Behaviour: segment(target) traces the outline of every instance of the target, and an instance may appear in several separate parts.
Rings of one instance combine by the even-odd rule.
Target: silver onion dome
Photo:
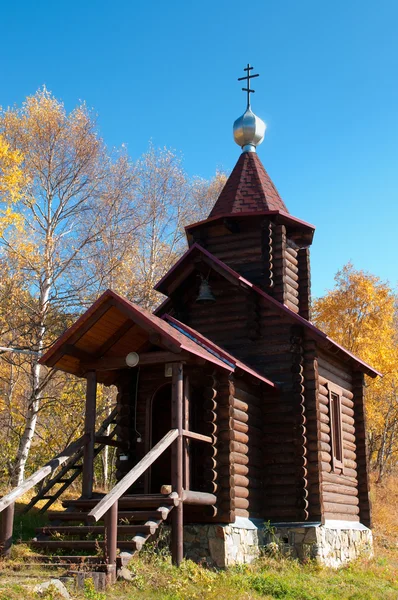
[[[256,147],[261,144],[265,136],[266,124],[258,117],[253,113],[249,105],[244,114],[235,121],[233,127],[233,133],[235,142],[241,147],[243,152],[256,152]]]

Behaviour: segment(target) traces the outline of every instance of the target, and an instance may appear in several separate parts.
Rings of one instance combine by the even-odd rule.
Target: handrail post
[[[116,568],[117,546],[118,513],[118,499],[114,503],[104,515],[105,527],[105,558],[107,566],[107,578],[109,584],[113,584],[116,580]]]
[[[178,430],[178,435],[172,455],[172,483],[173,491],[177,492],[180,502],[172,511],[172,557],[173,563],[179,566],[183,558],[183,363],[172,363],[172,427]]]
[[[4,557],[8,557],[11,553],[14,516],[15,503],[12,503],[5,508],[2,514],[1,530],[0,539],[0,556]]]
[[[84,447],[83,468],[82,496],[89,498],[92,496],[94,473],[94,455],[95,433],[96,407],[96,390],[97,386],[96,373],[95,371],[88,371],[87,376],[86,401],[85,410],[85,434],[88,434],[88,439]]]

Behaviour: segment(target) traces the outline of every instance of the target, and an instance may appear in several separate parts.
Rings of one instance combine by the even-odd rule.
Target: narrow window
[[[332,465],[334,471],[343,471],[343,435],[342,428],[341,405],[341,390],[332,384],[329,384],[330,427],[331,431],[331,443]]]

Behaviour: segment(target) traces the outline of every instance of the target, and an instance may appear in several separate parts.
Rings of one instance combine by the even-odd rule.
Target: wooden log
[[[335,512],[328,512],[327,510],[324,514],[324,518],[327,520],[336,520],[347,521],[358,522],[360,517],[356,516],[358,515],[348,514],[344,512],[339,513]]]
[[[296,313],[298,313],[298,304],[293,303],[287,299],[285,299],[284,304],[291,310]]]
[[[0,556],[5,558],[9,557],[11,553],[14,519],[15,503],[10,504],[3,510],[1,520],[0,543]]]
[[[249,440],[249,436],[247,434],[232,430],[228,431],[224,430],[219,432],[218,439],[221,441],[235,441],[244,444],[248,444]]]
[[[309,459],[307,466],[308,472],[311,473],[317,473],[319,469],[320,468],[322,472],[330,473],[332,469],[331,465],[329,461],[320,461],[319,466],[318,468],[318,461],[310,461]]]
[[[236,398],[232,397],[230,400],[230,405],[234,408],[240,411],[247,413],[253,417],[253,418],[258,417],[258,422],[262,422],[262,410],[258,406],[250,405]]]
[[[357,458],[357,457],[356,453],[344,447],[343,450],[344,457],[345,461],[346,462],[347,460],[355,462]],[[348,464],[348,463],[345,464],[349,465]]]
[[[344,377],[349,377],[343,372],[338,372],[338,369],[335,369],[336,373],[323,367],[319,365],[319,382],[326,387],[329,382],[335,383],[343,390],[351,391],[351,378],[347,379]]]
[[[297,276],[295,279],[290,276],[286,274],[284,277],[286,284],[291,288],[297,291],[299,290],[299,284]]]
[[[86,375],[87,383],[86,394],[85,417],[85,421],[84,428],[87,439],[84,447],[83,464],[82,496],[90,498],[92,494],[94,478],[94,461],[96,406],[96,394],[97,386],[96,371],[89,371]]]
[[[341,404],[341,410],[342,414],[350,417],[354,417],[354,413],[353,409],[350,408],[346,406],[342,403]]]
[[[321,441],[318,442],[314,441],[309,441],[307,444],[307,449],[312,452],[318,452],[318,450],[325,452],[330,455],[331,449],[331,447],[329,443]]]
[[[341,493],[329,492],[323,489],[322,490],[322,494],[324,502],[328,503],[337,504],[343,504],[349,506],[358,506],[359,502],[358,498],[355,496],[343,494]]]
[[[249,512],[248,510],[244,509],[238,509],[240,508],[236,509],[235,510],[236,517],[237,516],[245,518],[253,517],[252,511]],[[259,513],[258,518],[260,518],[260,514]]]
[[[358,490],[356,486],[351,486],[333,483],[329,483],[324,481],[322,484],[322,491],[346,495],[351,496],[358,496]]]
[[[347,446],[350,447],[350,448],[354,450],[354,446],[356,449],[356,438],[354,434],[349,433],[343,429],[343,435],[344,445],[352,443],[353,447]]]
[[[355,473],[357,470],[357,466],[358,466],[356,461],[348,459],[349,458],[344,458],[344,467],[353,470]]]
[[[341,397],[341,405],[351,409],[354,409],[354,404],[353,400],[349,399],[343,395]]]
[[[217,498],[214,494],[203,492],[188,490],[183,490],[182,496],[184,504],[190,505],[209,506],[214,506],[217,502]]]
[[[343,424],[345,424],[353,427],[355,426],[355,422],[353,417],[347,415],[343,412],[342,411],[341,419]]]
[[[351,383],[352,381],[352,373],[349,365],[334,357],[329,353],[324,352],[322,349],[319,349],[317,358],[318,362],[318,366],[328,371],[333,374],[345,379]],[[348,390],[351,391],[351,386]]]
[[[232,407],[233,406],[219,406],[217,411],[220,419],[229,419],[231,418],[242,423],[247,423],[249,419],[248,413]]]
[[[116,569],[117,547],[118,519],[118,501],[116,500],[105,515],[105,544],[104,549],[105,557],[105,561],[107,565],[107,571],[110,577],[112,583],[116,581]]]
[[[175,440],[172,455],[171,476],[173,488],[181,500],[183,493],[183,478],[184,474],[183,455],[183,412],[184,402],[183,379],[183,363],[172,363],[172,427],[177,430],[178,435]],[[173,509],[172,514],[172,537],[171,542],[172,556],[172,560],[175,565],[179,566],[183,559],[183,502],[180,502],[178,506]]]
[[[342,420],[342,424],[343,434],[348,433],[354,436],[356,432],[355,429],[355,428],[352,424],[348,424],[345,420]]]
[[[347,513],[347,515],[359,515],[359,506],[353,506],[345,504],[334,503],[330,502],[324,502],[324,511],[331,514],[336,513],[342,514]]]
[[[231,394],[234,398],[243,402],[251,406],[255,406],[261,409],[262,405],[262,399],[260,395],[255,395],[240,387],[240,379],[239,382],[234,385],[234,390]]]
[[[218,455],[218,462],[221,464],[226,464],[226,462],[233,464],[236,463],[236,464],[247,465],[249,462],[249,457],[246,455],[236,452],[232,452],[227,454],[228,455],[222,454]]]

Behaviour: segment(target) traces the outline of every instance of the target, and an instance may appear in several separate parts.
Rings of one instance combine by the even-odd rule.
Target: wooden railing
[[[67,461],[72,455],[85,445],[88,436],[85,434],[69,446],[54,458],[6,495],[0,499],[0,513],[4,512],[2,516],[2,520],[0,536],[0,555],[5,556],[9,554],[11,548],[14,517],[15,502],[28,491],[41,481],[61,465]]]
[[[183,557],[183,504],[215,505],[216,497],[212,494],[192,491],[183,489],[184,468],[183,442],[185,438],[212,444],[212,437],[190,431],[183,427],[184,392],[183,387],[183,362],[174,362],[172,366],[172,429],[144,456],[86,516],[89,521],[96,522],[104,516],[105,528],[105,557],[110,582],[116,578],[117,533],[118,515],[118,502],[121,497],[148,468],[172,445],[171,476],[174,504],[172,515],[172,558],[174,563],[179,565]],[[95,435],[93,429],[95,421],[95,377],[88,377],[88,392],[86,402],[86,420],[85,435],[71,445],[25,481],[0,500],[0,512],[7,511],[3,516],[0,538],[0,554],[7,554],[11,546],[14,510],[14,504],[17,499],[52,472],[80,448],[84,447],[84,463],[82,492],[84,497],[91,497]],[[185,420],[185,428],[189,424]],[[87,418],[92,412],[91,419]]]
[[[173,429],[168,432],[127,474],[123,477],[107,495],[103,497],[97,505],[88,513],[87,520],[90,522],[98,522],[104,515],[137,480],[159,457],[178,437],[178,429]]]

